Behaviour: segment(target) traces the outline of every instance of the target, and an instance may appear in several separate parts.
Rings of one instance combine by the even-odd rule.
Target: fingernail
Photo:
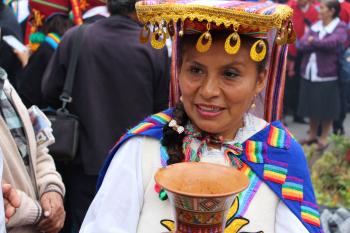
[[[50,213],[49,211],[45,211],[44,214],[45,217],[47,217],[51,214]]]

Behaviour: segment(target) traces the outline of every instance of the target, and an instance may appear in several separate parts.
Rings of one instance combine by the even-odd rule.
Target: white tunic
[[[163,220],[174,220],[169,201],[161,201],[154,189],[155,183],[153,177],[157,170],[161,167],[160,154],[160,144],[158,140],[142,137],[135,137],[126,142],[116,153],[107,172],[102,185],[91,205],[88,211],[81,228],[80,233],[93,233],[97,232],[110,233],[158,233],[170,231],[159,223]],[[258,232],[262,231],[266,233],[305,233],[309,232],[295,216],[265,183],[261,183],[248,208],[242,217],[248,220],[250,223],[242,227],[238,232]],[[238,142],[243,142],[264,128],[267,123],[260,119],[249,116],[249,120],[245,120],[245,126],[238,133],[235,139]],[[201,161],[225,164],[226,162],[222,152],[219,150],[210,150],[202,154]],[[227,233],[236,233],[231,231]],[[234,224],[239,224],[234,221]]]

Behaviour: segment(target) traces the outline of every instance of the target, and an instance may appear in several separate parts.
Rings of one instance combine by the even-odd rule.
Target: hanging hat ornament
[[[255,111],[258,116],[263,118],[269,122],[277,120],[281,117],[285,74],[283,70],[286,63],[286,44],[294,42],[296,38],[291,19],[293,12],[289,6],[268,1],[258,2],[228,0],[224,1],[216,0],[209,1],[187,0],[141,0],[136,3],[136,9],[139,20],[145,25],[140,33],[140,42],[145,43],[150,42],[155,49],[163,49],[167,36],[173,40],[172,60],[176,63],[180,62],[181,52],[180,45],[183,37],[187,35],[198,35],[195,47],[198,52],[203,53],[210,51],[212,44],[216,43],[214,34],[221,31],[227,34],[224,45],[224,49],[227,54],[234,55],[238,53],[245,42],[242,38],[251,37],[257,39],[249,49],[250,59],[255,62],[260,62],[267,60],[267,69],[269,77],[266,87],[258,99],[260,101]],[[179,64],[174,64],[171,71],[170,106],[174,106],[178,103],[181,92],[178,86],[179,80]]]

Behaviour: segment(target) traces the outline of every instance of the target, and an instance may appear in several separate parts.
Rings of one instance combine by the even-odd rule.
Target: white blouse
[[[98,232],[109,233],[159,233],[168,231],[160,225],[160,220],[165,219],[173,219],[170,207],[169,201],[160,201],[157,195],[153,189],[154,185],[153,174],[161,167],[160,160],[160,145],[158,140],[142,137],[134,137],[125,143],[116,153],[110,165],[99,191],[91,204],[79,233],[94,233]],[[251,221],[250,223],[242,228],[239,232],[257,232],[263,229],[265,233],[305,233],[309,232],[297,218],[275,194],[270,190],[266,184],[262,183],[253,199],[249,208],[244,217]],[[265,127],[267,123],[260,119],[249,116],[245,118],[245,125],[237,134],[235,141],[243,142]],[[210,150],[202,154],[201,161],[217,163],[226,163],[223,155],[220,150]]]

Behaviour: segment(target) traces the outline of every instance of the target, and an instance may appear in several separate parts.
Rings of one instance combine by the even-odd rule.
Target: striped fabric
[[[301,206],[301,216],[304,221],[310,224],[315,226],[320,227],[320,216],[319,211],[317,206],[309,202],[303,202]]]
[[[280,129],[272,126],[270,129],[267,142],[270,146],[274,147],[287,149],[290,145],[290,137],[284,129]]]
[[[282,186],[282,196],[286,199],[290,200],[299,201],[299,202],[303,201],[303,181],[297,178],[293,177],[287,177],[286,181]]]
[[[57,49],[58,46],[61,41],[60,37],[55,33],[49,33],[45,38],[45,40],[54,50]]]
[[[23,126],[22,122],[14,107],[6,95],[4,91],[4,84],[7,76],[4,70],[0,68],[0,111],[3,118],[14,139],[19,151],[20,155],[21,155],[25,165],[28,166],[29,164],[28,149],[28,145]]]
[[[274,182],[280,184],[284,184],[286,179],[287,169],[287,165],[283,163],[279,162],[277,162],[269,161],[269,164],[264,164],[264,171],[263,175],[265,180]]]
[[[255,163],[263,163],[264,161],[263,157],[264,149],[264,143],[262,142],[248,140],[245,145],[245,151],[248,161]]]

